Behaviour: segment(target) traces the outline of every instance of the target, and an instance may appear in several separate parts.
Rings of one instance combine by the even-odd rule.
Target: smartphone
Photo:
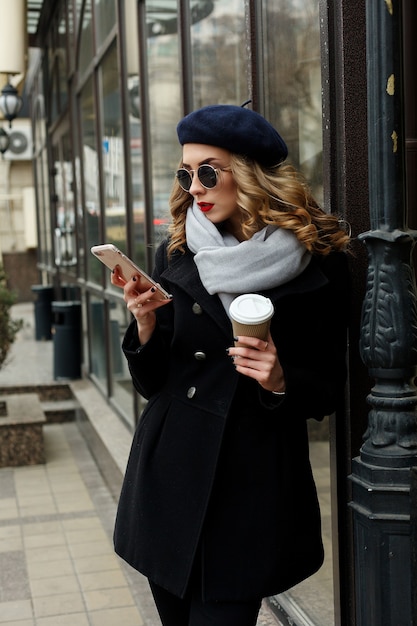
[[[112,244],[95,245],[91,249],[92,254],[96,257],[112,271],[117,264],[120,267],[122,276],[126,281],[131,279],[134,274],[140,274],[141,282],[148,290],[152,287],[156,289],[153,299],[172,299],[171,295],[159,285],[147,274],[141,269],[128,257],[115,246]]]

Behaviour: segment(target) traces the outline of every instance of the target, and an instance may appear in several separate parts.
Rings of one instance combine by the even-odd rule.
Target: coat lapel
[[[180,287],[182,289],[201,306],[204,311],[213,319],[227,337],[230,338],[232,332],[230,320],[220,300],[217,295],[210,295],[202,284],[196,264],[194,263],[193,254],[187,250],[186,254],[177,254],[173,256],[168,266],[163,272],[161,277]]]

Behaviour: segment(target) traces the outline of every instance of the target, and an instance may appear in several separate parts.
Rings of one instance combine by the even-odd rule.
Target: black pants
[[[256,626],[257,619],[262,599],[248,602],[204,602],[202,598],[201,585],[193,585],[183,599],[177,597],[149,580],[150,586],[161,621],[163,626]]]

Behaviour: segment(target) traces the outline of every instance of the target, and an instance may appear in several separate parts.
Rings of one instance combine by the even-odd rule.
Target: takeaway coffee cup
[[[270,321],[274,313],[274,308],[270,299],[258,294],[244,294],[234,299],[229,308],[229,313],[232,323],[234,336],[249,336],[258,338],[266,341],[269,331]]]

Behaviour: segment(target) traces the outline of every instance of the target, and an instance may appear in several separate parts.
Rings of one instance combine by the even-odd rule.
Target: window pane
[[[81,76],[84,71],[92,60],[94,52],[93,45],[93,32],[92,23],[91,0],[86,0],[86,4],[83,16],[83,22],[81,27],[80,36],[81,40],[80,45],[79,62],[78,67]]]
[[[143,172],[142,141],[141,128],[139,116],[139,112],[131,114],[129,118],[130,124],[130,155],[131,161],[132,183],[133,209],[133,240],[134,250],[133,254],[135,261],[142,267],[146,266],[144,223],[145,217],[143,184]],[[138,87],[138,77],[128,79],[130,85],[134,85],[129,90],[130,93],[137,93]]]
[[[40,167],[42,171],[41,175],[42,179],[44,192],[43,195],[45,202],[45,211],[44,216],[45,220],[44,225],[45,246],[44,261],[46,265],[53,266],[54,264],[54,258],[52,246],[52,232],[50,206],[50,201],[49,169],[47,149],[45,146],[41,153],[41,160]]]
[[[334,626],[333,570],[332,561],[332,526],[331,493],[330,455],[329,436],[329,421],[327,417],[323,422],[309,421],[310,459],[317,490],[321,513],[322,523],[322,533],[325,556],[324,564],[317,573],[290,589],[284,594],[278,596],[278,600],[286,609],[291,618],[293,606],[296,615],[303,614],[308,615],[308,624],[316,626]]]
[[[44,180],[44,175],[45,171],[44,166],[44,162],[47,156],[47,151],[44,147],[37,157],[35,162],[36,172],[36,178],[37,184],[36,189],[38,209],[39,246],[40,252],[40,262],[45,265],[51,260],[48,257],[48,237],[50,233],[50,227],[49,204],[46,199],[49,197],[49,193],[47,181]]]
[[[88,247],[86,248],[84,237],[84,222],[85,218],[82,206],[81,193],[83,183],[82,180],[82,175],[81,160],[79,156],[76,156],[74,160],[74,170],[76,197],[75,201],[76,213],[78,256],[78,274],[80,277],[84,277],[85,271],[85,261],[86,255],[89,251]],[[88,211],[86,211],[86,216],[88,215]]]
[[[105,305],[103,301],[91,295],[89,316],[90,326],[89,324],[90,333],[89,331],[90,347],[90,372],[104,385],[107,379],[106,374],[107,361],[105,335],[105,329],[104,318],[105,320],[104,309]]]
[[[74,206],[72,157],[71,146],[68,135],[64,134],[58,145],[53,147],[54,171],[54,182],[56,217],[55,246],[55,257],[59,265],[67,268],[68,272],[77,262],[77,255],[75,239],[75,213]]]
[[[81,11],[84,0],[72,0],[75,4],[75,22],[74,27],[75,25],[75,32],[78,32],[81,16]]]
[[[110,340],[112,383],[112,395],[115,400],[118,407],[126,418],[129,424],[133,429],[135,425],[133,417],[134,416],[133,405],[133,396],[134,390],[127,364],[127,361],[122,352],[121,346],[124,335],[129,324],[132,318],[124,302],[110,304]]]
[[[67,45],[69,53],[68,56],[68,73],[70,73],[74,70],[75,66],[75,56],[73,52],[75,48],[76,18],[76,11],[75,4],[73,0],[67,3],[68,34],[67,39]]]
[[[96,48],[98,49],[114,26],[116,21],[116,15],[115,0],[95,0],[95,12],[96,34]]]
[[[146,4],[148,29],[149,97],[150,102],[152,159],[153,167],[153,190],[154,196],[153,219],[158,221],[166,219],[168,214],[168,200],[175,172],[180,156],[180,151],[175,131],[176,125],[181,116],[180,99],[180,76],[178,52],[177,13],[177,1],[164,2],[153,0]]]
[[[61,13],[57,27],[57,35],[56,33],[57,41],[56,52],[58,69],[59,85],[59,111],[62,113],[66,108],[68,104],[68,87],[67,83],[68,77],[67,50],[67,38],[68,36],[66,28],[66,20],[64,10],[65,6],[61,6]]]
[[[89,254],[91,246],[101,242],[99,222],[100,218],[99,191],[98,165],[97,142],[95,127],[95,114],[92,81],[91,78],[82,91],[80,100],[81,118],[82,155],[83,159],[82,167],[85,204],[85,212],[87,236],[86,245],[86,254],[88,278],[101,284],[102,276],[101,264]]]
[[[126,250],[126,215],[124,173],[124,161],[121,110],[119,83],[119,71],[118,67],[116,45],[114,44],[105,58],[101,68],[102,86],[103,120],[102,137],[103,171],[105,202],[105,240],[115,244],[122,249]]]
[[[241,104],[248,99],[247,77],[247,60],[245,25],[245,0],[219,0],[214,4],[210,2],[200,3],[199,12],[193,13],[193,7],[196,3],[191,0],[191,13],[198,17],[191,29],[193,72],[193,83],[194,109],[209,104]]]
[[[314,0],[291,0],[287,2],[272,0],[262,0],[264,81],[266,109],[265,115],[283,136],[288,145],[290,161],[303,172],[312,187],[316,199],[322,203],[322,119],[321,96],[320,33],[319,4]],[[330,473],[328,420],[319,424],[313,421],[309,426],[311,463],[317,486],[322,516],[323,539],[325,548],[325,563],[318,573],[286,592],[285,599],[307,615],[312,624],[319,626],[333,626],[334,621],[330,484]]]
[[[36,190],[39,236],[39,262],[46,265],[48,261],[47,233],[50,234],[49,225],[50,221],[49,208],[49,194],[48,177],[45,181],[44,175],[48,173],[44,165],[47,160],[45,117],[45,108],[43,92],[43,72],[40,71],[36,84],[34,95],[34,145],[36,157],[34,163],[36,174]]]
[[[133,256],[136,262],[144,268],[146,263],[145,252],[145,244],[144,223],[145,217],[143,179],[143,166],[142,143],[139,63],[138,27],[137,4],[136,0],[129,0],[124,3],[125,13],[126,35],[122,42],[125,46],[127,65],[127,90],[129,101],[130,156],[131,164],[133,211]]]
[[[322,126],[319,4],[314,0],[292,0],[288,2],[276,2],[276,0],[263,0],[264,47],[265,77],[265,100],[267,104],[266,116],[282,134],[288,145],[290,161],[301,169],[309,181],[318,201],[322,202]]]

